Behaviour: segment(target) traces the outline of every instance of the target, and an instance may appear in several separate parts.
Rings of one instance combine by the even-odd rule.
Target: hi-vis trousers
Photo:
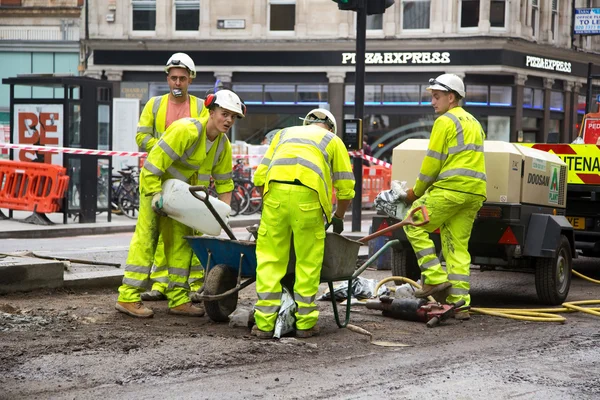
[[[152,196],[140,196],[140,204],[138,220],[135,232],[131,241],[124,274],[123,282],[119,289],[119,296],[118,301],[125,302],[141,302],[141,294],[147,287],[160,233],[164,242],[164,252],[168,270],[168,286],[165,293],[169,302],[169,307],[173,308],[190,301],[188,280],[193,251],[183,236],[193,234],[192,229],[170,218],[158,216],[152,209]]]
[[[453,284],[446,301],[448,303],[455,303],[463,299],[466,306],[470,305],[470,265],[471,259],[468,249],[468,245],[474,220],[485,199],[481,196],[465,193],[452,191],[433,187],[426,192],[424,196],[414,202],[411,209],[424,205],[427,207],[430,219],[429,223],[420,227],[408,226],[404,227],[406,235],[412,246],[422,273],[424,283],[432,285],[443,283],[449,281]],[[446,271],[444,271],[436,254],[435,246],[428,234],[439,228],[442,246],[442,253],[446,263]]]
[[[271,182],[263,203],[261,222],[259,227],[256,252],[258,260],[256,286],[258,300],[255,306],[255,322],[261,331],[273,331],[281,302],[282,292],[281,279],[286,275],[290,252],[292,232],[296,257],[294,297],[298,307],[296,315],[296,328],[302,330],[311,329],[317,322],[319,314],[315,302],[319,284],[324,252],[325,234],[323,213],[317,192],[305,186]]]
[[[168,274],[168,265],[164,253],[164,244],[161,235],[158,240],[157,249],[154,258],[154,263],[150,277],[152,284],[152,290],[156,290],[164,294],[167,289],[169,281]],[[190,291],[195,292],[202,287],[204,280],[204,270],[199,260],[195,254],[193,254],[191,263],[188,283],[190,287]]]

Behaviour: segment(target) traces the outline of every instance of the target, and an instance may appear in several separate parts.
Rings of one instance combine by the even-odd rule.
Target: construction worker
[[[260,338],[272,338],[282,295],[281,279],[286,275],[292,238],[296,257],[294,297],[298,307],[296,314],[296,336],[305,338],[318,334],[319,330],[317,324],[319,312],[314,301],[318,290],[324,250],[325,231],[323,214],[337,233],[342,233],[344,214],[354,195],[354,177],[347,150],[340,138],[336,136],[336,118],[326,109],[316,109],[309,112],[304,119],[304,126],[286,128],[277,132],[254,176],[254,183],[263,193],[263,207],[261,221],[258,229],[257,248],[256,290],[258,299],[255,306],[255,324],[251,333]],[[332,184],[335,188],[338,202],[336,211],[332,214]]]
[[[189,86],[196,76],[195,62],[185,53],[175,53],[169,58],[164,69],[167,76],[167,81],[170,91],[165,95],[153,97],[146,103],[139,120],[136,137],[136,141],[141,151],[150,152],[162,135],[171,124],[178,119],[191,117],[196,118],[208,116],[208,111],[204,106],[204,101],[188,93]],[[164,254],[162,238],[159,238],[151,279],[153,283],[152,288],[149,292],[142,293],[142,301],[157,301],[166,299],[165,293],[168,283],[168,270]],[[203,285],[203,269],[198,259],[194,254],[190,271],[189,283],[191,291],[195,292]]]
[[[444,74],[430,80],[428,89],[433,97],[431,103],[438,116],[433,126],[427,152],[414,187],[407,191],[406,202],[414,207],[425,205],[429,211],[430,223],[421,227],[405,226],[404,229],[416,255],[423,279],[422,289],[416,291],[415,296],[423,298],[432,295],[445,300],[449,305],[464,299],[466,305],[456,315],[456,319],[469,319],[468,307],[470,303],[470,255],[468,251],[468,245],[474,220],[486,197],[486,178],[483,146],[485,134],[480,123],[459,105],[460,100],[465,97],[465,88],[462,79],[453,74]],[[439,228],[443,254],[446,264],[446,272],[442,268],[433,242],[429,237],[429,233]]]
[[[192,234],[192,229],[172,219],[168,218],[162,209],[163,201],[161,190],[162,183],[168,179],[180,179],[194,185],[208,185],[212,175],[219,199],[229,204],[234,186],[232,179],[232,159],[231,146],[225,133],[232,127],[236,119],[245,117],[245,106],[236,94],[228,90],[222,90],[205,98],[205,105],[209,110],[208,118],[185,118],[174,121],[149,153],[140,175],[140,204],[138,222],[131,242],[122,285],[119,289],[119,296],[116,306],[116,310],[135,317],[153,317],[153,311],[143,305],[140,295],[146,287],[150,273],[159,236],[162,234],[169,281],[166,293],[170,313],[179,315],[198,316],[204,315],[204,309],[192,305],[189,296],[188,276],[193,253],[184,236]]]

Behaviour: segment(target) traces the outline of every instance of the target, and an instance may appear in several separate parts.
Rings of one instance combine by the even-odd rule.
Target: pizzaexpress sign
[[[367,52],[365,55],[365,64],[369,65],[380,64],[386,65],[399,64],[451,64],[450,53],[448,52]],[[352,52],[345,53],[342,53],[342,64],[356,64],[356,53]]]

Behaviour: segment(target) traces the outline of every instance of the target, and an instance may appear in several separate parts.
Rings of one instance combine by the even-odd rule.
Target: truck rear
[[[565,162],[568,168],[566,217],[574,228],[576,250],[585,256],[600,257],[600,147],[592,144],[522,144],[526,146],[555,154]]]

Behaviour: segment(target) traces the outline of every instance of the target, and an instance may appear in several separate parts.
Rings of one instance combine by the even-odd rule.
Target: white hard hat
[[[314,123],[324,123],[329,126],[334,134],[338,133],[337,132],[337,126],[335,118],[332,113],[328,110],[321,108],[311,110],[308,114],[307,114],[305,118],[300,118],[304,121],[303,125],[308,125]]]
[[[205,101],[205,105],[210,109],[214,108],[215,105],[235,113],[241,118],[245,118],[246,109],[245,105],[237,94],[230,90],[224,89],[217,91],[214,95],[214,100],[210,101],[210,94]]]
[[[195,64],[191,58],[187,54],[183,53],[176,53],[171,56],[166,64],[165,68],[165,72],[168,74],[170,68],[186,68],[189,72],[192,79],[196,77],[196,71]]]
[[[446,91],[453,91],[457,93],[463,98],[466,96],[464,84],[461,78],[454,74],[443,74],[434,79],[433,78],[429,80],[430,87],[425,88],[429,91],[435,90]]]

